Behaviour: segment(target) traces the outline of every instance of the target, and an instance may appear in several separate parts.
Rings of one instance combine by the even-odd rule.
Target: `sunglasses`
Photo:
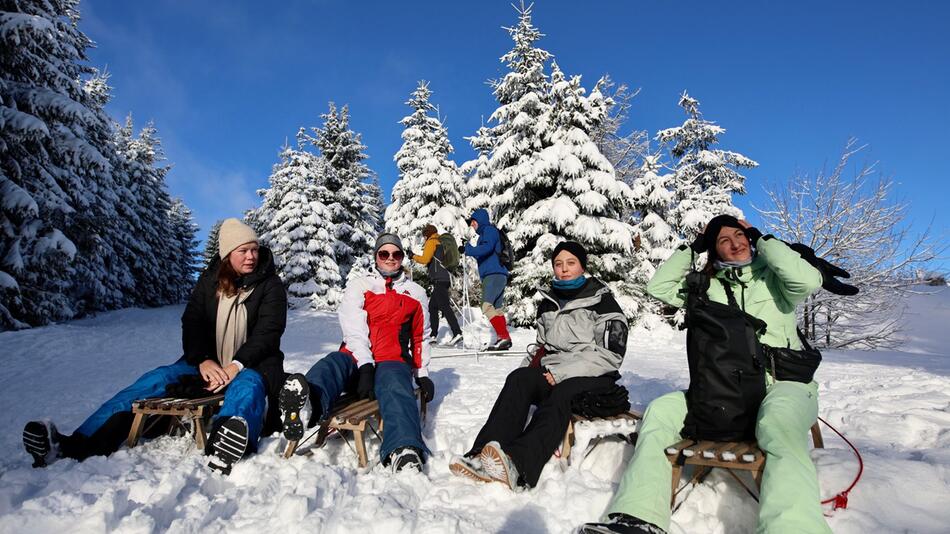
[[[405,256],[403,251],[398,250],[391,253],[386,250],[381,250],[377,252],[377,258],[382,261],[387,261],[391,255],[394,261],[401,262]]]

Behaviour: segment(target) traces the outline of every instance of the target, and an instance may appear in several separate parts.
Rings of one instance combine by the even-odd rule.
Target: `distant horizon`
[[[250,2],[186,4],[164,1],[149,4],[87,0],[79,3],[80,28],[97,46],[89,51],[89,64],[109,71],[114,98],[106,109],[117,121],[132,113],[136,130],[153,120],[171,168],[167,178],[170,190],[193,210],[203,241],[214,222],[260,204],[255,190],[265,187],[281,146],[302,127],[317,127],[329,101],[350,107],[352,129],[362,135],[371,168],[378,173],[387,205],[398,173],[391,157],[401,145],[399,120],[410,112],[404,103],[420,79],[428,80],[455,149],[454,160],[460,165],[476,155],[465,140],[498,107],[486,82],[508,71],[498,59],[513,45],[503,26],[514,26],[518,15],[508,2],[480,3],[476,6],[423,2],[432,8],[410,9],[388,3],[354,6],[347,3],[295,1],[264,7]],[[744,2],[723,7],[696,3],[661,5],[545,1],[534,3],[533,22],[546,36],[537,44],[551,53],[567,75],[581,74],[589,92],[602,74],[639,91],[624,130],[646,130],[652,140],[658,130],[680,125],[687,117],[676,104],[684,89],[700,101],[704,117],[726,128],[718,148],[740,152],[761,164],[744,172],[748,194],[733,199],[754,223],[761,222],[752,206],[766,207],[765,186],[833,166],[851,136],[869,147],[854,162],[879,161],[879,169],[897,181],[894,199],[910,202],[908,220],[918,232],[933,220],[933,237],[947,239],[950,217],[941,200],[950,197],[950,163],[942,157],[941,127],[950,121],[950,108],[940,105],[950,88],[950,69],[944,68],[950,45],[941,21],[950,20],[950,6],[923,4],[801,2],[782,6]],[[946,270],[950,261],[943,259],[934,268]]]

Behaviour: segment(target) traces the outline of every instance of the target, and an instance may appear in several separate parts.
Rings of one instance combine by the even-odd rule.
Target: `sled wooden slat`
[[[148,416],[172,416],[168,430],[176,428],[186,428],[182,420],[188,420],[192,421],[191,430],[195,439],[197,447],[201,450],[205,449],[207,425],[212,415],[223,403],[224,394],[218,394],[197,399],[187,399],[164,397],[143,399],[132,403],[133,422],[126,443],[129,448],[136,446],[145,428]]]
[[[560,458],[570,463],[570,457],[575,440],[575,429],[574,427],[576,423],[594,421],[614,421],[623,422],[630,421],[637,423],[642,417],[641,413],[632,411],[629,411],[613,416],[598,418],[588,418],[577,414],[573,414],[566,430],[560,451]],[[626,434],[621,429],[623,425],[618,425],[617,435]]]
[[[753,493],[738,476],[736,471],[749,471],[757,488],[761,490],[761,479],[766,459],[764,452],[760,449],[755,441],[729,442],[715,442],[684,439],[665,449],[668,458],[672,465],[671,507],[675,506],[676,496],[687,485],[700,483],[712,468],[724,468],[751,493]],[[817,422],[809,429],[815,448],[823,448],[823,439]],[[679,483],[683,467],[689,465],[694,466],[695,470],[688,483],[680,488]]]
[[[365,443],[365,433],[369,419],[376,419],[376,432],[382,437],[384,423],[379,410],[379,404],[377,400],[361,399],[357,400],[353,395],[344,395],[337,399],[330,414],[317,431],[319,433],[325,433],[331,430],[352,432],[360,469],[368,466],[368,458]],[[414,393],[419,399],[421,421],[424,425],[427,412],[427,404],[423,398],[421,390],[417,388]],[[288,459],[293,455],[299,445],[299,441],[288,441],[283,456]]]

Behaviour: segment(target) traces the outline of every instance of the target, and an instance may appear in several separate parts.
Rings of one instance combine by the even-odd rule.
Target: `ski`
[[[443,358],[467,356],[474,356],[478,357],[487,356],[526,356],[527,352],[524,350],[510,350],[500,351],[478,350],[473,349],[471,350],[444,352],[433,350],[430,358],[434,359],[439,358]]]

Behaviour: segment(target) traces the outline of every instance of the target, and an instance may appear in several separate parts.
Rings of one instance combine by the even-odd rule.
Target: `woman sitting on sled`
[[[268,395],[274,409],[270,421],[277,421],[276,396],[284,379],[280,341],[286,322],[287,300],[285,289],[276,272],[271,251],[260,246],[253,230],[233,217],[222,223],[219,236],[219,255],[200,276],[182,316],[182,340],[184,355],[176,362],[148,372],[103,404],[71,436],[61,435],[48,421],[32,421],[25,426],[23,434],[24,445],[38,468],[59,457],[81,460],[94,455],[108,455],[117,450],[129,433],[133,419],[131,403],[141,399],[166,396],[166,387],[196,390],[199,397],[224,392],[223,406],[213,421],[207,451],[214,454],[209,466],[228,474],[233,463],[255,449],[264,423]]]
[[[552,255],[553,279],[549,287],[541,291],[543,298],[536,311],[537,349],[520,367],[509,374],[486,423],[478,434],[470,451],[450,464],[450,469],[454,474],[485,482],[498,481],[513,489],[523,486],[535,487],[543,468],[562,440],[572,414],[572,399],[585,392],[607,388],[615,384],[626,349],[628,326],[625,316],[608,288],[600,281],[586,274],[588,258],[586,250],[577,242],[565,241],[556,246]],[[532,404],[537,406],[526,428],[525,424]]]

